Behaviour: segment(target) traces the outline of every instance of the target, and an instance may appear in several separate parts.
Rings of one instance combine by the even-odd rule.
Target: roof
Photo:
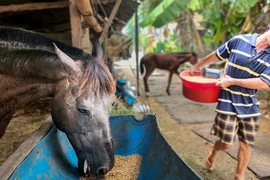
[[[69,0],[1,0],[0,3],[0,26],[18,27],[39,32],[56,33],[70,30]],[[111,25],[115,28],[118,27],[123,28],[124,26],[134,14],[136,5],[136,1],[132,0],[122,0],[119,8]],[[93,9],[95,16],[101,24],[103,27],[104,25],[99,19],[108,19],[116,3],[116,0],[90,0],[91,5]],[[37,10],[30,10],[36,3],[41,3],[36,5],[41,7],[41,4],[56,3],[59,5],[54,8],[49,8]],[[21,10],[12,9],[12,5],[19,5]],[[2,11],[8,9],[5,13]],[[25,10],[22,10],[24,6]]]

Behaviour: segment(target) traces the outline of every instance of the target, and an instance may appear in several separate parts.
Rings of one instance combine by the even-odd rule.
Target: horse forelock
[[[103,62],[99,61],[94,61],[90,63],[87,66],[79,83],[79,89],[78,96],[85,92],[86,90],[90,88],[94,91],[95,95],[100,96],[98,95],[102,92],[106,94],[107,95],[111,95],[115,93],[115,88],[116,90],[115,83],[113,77],[108,68]]]

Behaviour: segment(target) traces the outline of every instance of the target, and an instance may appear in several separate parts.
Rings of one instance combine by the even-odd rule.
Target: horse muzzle
[[[102,177],[110,171],[114,165],[114,148],[112,139],[106,141],[102,140],[96,140],[94,137],[91,142],[89,136],[88,138],[84,136],[78,136],[78,134],[74,136],[72,135],[68,135],[69,140],[74,149],[76,154],[78,158],[78,167],[80,171],[83,175],[90,175],[98,177]],[[94,142],[93,140],[94,138],[95,140]]]
[[[89,158],[83,159],[85,160],[79,159],[78,164],[79,169],[81,173],[82,174],[86,176],[90,176],[89,175],[98,177],[100,178],[107,174],[113,167],[114,165],[114,157],[113,155],[111,156],[104,155],[104,157],[96,158],[98,157]],[[112,158],[107,158],[110,157]]]
[[[79,164],[80,170],[84,176],[90,176],[88,175],[95,176],[101,178],[105,175],[111,170],[113,166],[111,165],[112,166],[108,165],[110,166],[106,165],[108,166],[104,165],[106,166],[95,167],[89,163],[87,159],[83,162],[83,168],[81,164],[80,166]]]

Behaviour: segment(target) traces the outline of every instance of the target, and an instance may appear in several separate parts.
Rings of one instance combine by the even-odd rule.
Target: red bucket
[[[215,82],[204,83],[187,81],[189,80],[184,77],[189,76],[190,76],[190,72],[188,71],[182,71],[179,76],[182,81],[182,85],[183,95],[187,98],[194,101],[204,103],[214,103],[218,101],[219,94],[220,90],[220,86],[216,86],[215,83]],[[201,72],[197,72],[196,71],[195,76],[201,76]]]

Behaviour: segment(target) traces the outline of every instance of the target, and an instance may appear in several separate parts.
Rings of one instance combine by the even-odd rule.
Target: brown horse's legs
[[[150,92],[148,84],[148,79],[150,75],[151,75],[155,68],[146,68],[146,72],[144,78],[143,77],[145,90],[146,93]]]
[[[179,74],[178,70],[174,70],[176,71],[170,71],[170,73],[168,79],[168,83],[166,91],[169,96],[170,94],[170,89],[169,91],[170,87],[172,76],[174,73],[178,76]]]
[[[172,77],[173,73],[174,72],[170,72],[168,79],[168,83],[166,91],[168,95],[170,95],[170,91],[169,91]]]

